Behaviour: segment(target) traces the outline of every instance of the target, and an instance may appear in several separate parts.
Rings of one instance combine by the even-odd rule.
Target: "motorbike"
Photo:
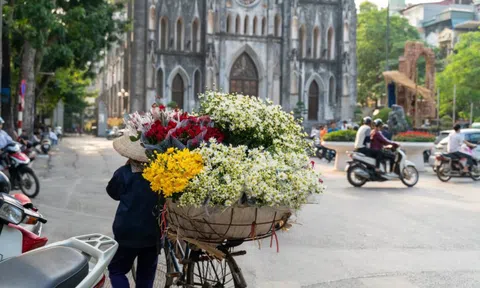
[[[0,246],[4,248],[6,254],[2,256],[4,260],[0,262],[0,287],[48,288],[53,287],[99,288],[104,286],[106,279],[106,270],[118,247],[118,243],[110,237],[99,234],[92,234],[75,237],[48,245],[17,255],[11,255],[22,250],[22,242],[7,241]],[[39,214],[29,209],[24,208],[19,201],[6,194],[0,194],[0,208],[1,234],[0,241],[11,235],[20,234],[19,230],[15,228],[28,217],[34,218],[41,222],[47,222]]]
[[[21,143],[20,149],[21,147],[21,152],[27,155],[30,160],[30,162],[32,162],[36,159],[37,153],[35,150],[35,147],[41,143],[37,143],[30,141],[24,141],[20,142],[20,141],[18,142]]]
[[[44,154],[48,154],[50,152],[52,145],[52,143],[48,136],[44,136],[41,141],[40,144],[40,151]]]
[[[359,152],[354,152],[350,154],[351,161],[348,161],[346,169],[347,173],[347,179],[350,184],[355,187],[362,187],[367,182],[381,182],[399,179],[402,183],[408,187],[412,187],[416,185],[419,179],[419,174],[414,163],[407,160],[405,152],[398,148],[388,147],[386,150],[392,153],[393,161],[387,159],[380,166],[381,172],[379,173],[375,171],[376,159]]]
[[[22,194],[15,194],[11,195],[4,193],[0,193],[0,203],[7,203],[5,204],[0,204],[0,262],[9,258],[18,256],[34,249],[45,246],[48,240],[47,238],[41,236],[43,224],[47,222],[34,206],[29,198]],[[13,221],[17,214],[25,213],[25,216],[19,221]]]
[[[321,159],[325,158],[328,162],[329,163],[336,158],[336,151],[323,146],[319,144],[320,145],[316,145],[315,154],[319,159]]]
[[[19,188],[22,192],[24,194],[32,198],[38,195],[40,188],[39,180],[35,173],[31,167],[31,162],[27,155],[21,152],[20,147],[18,143],[12,142],[7,145],[3,150],[3,152],[0,157],[0,170],[8,171],[10,181],[12,185],[13,189]]]
[[[123,136],[124,132],[121,130],[115,129],[113,129],[109,131],[107,135],[107,140],[112,140],[119,137]]]
[[[443,182],[447,182],[453,177],[469,177],[476,181],[480,180],[480,168],[479,163],[480,159],[474,159],[473,164],[469,172],[464,172],[464,166],[467,158],[460,158],[455,155],[447,153],[436,154],[434,169],[436,172],[438,179]],[[470,149],[470,153],[464,151],[472,156],[473,156]],[[466,150],[465,147],[461,147]]]

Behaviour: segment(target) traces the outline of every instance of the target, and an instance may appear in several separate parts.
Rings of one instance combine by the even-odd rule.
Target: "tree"
[[[447,58],[447,63],[444,70],[437,75],[437,85],[440,91],[440,115],[452,115],[453,111],[453,97],[454,85],[456,85],[456,117],[467,119],[470,117],[470,105],[474,102],[474,115],[480,115],[480,83],[477,78],[480,72],[480,32],[470,32],[461,35],[460,40],[455,46],[456,53],[454,53]]]
[[[103,0],[31,0],[16,2],[12,0],[9,4],[12,17],[9,26],[13,27],[12,44],[13,48],[16,52],[17,59],[13,63],[20,66],[21,79],[25,79],[27,83],[24,112],[24,128],[33,131],[36,97],[42,95],[50,82],[52,73],[39,75],[39,72],[56,72],[57,69],[73,67],[82,71],[83,77],[93,77],[92,67],[100,58],[100,53],[111,43],[118,40],[118,35],[126,26],[124,22],[113,17],[115,12],[120,10],[122,6],[118,4],[110,4]]]
[[[386,24],[387,14],[387,9],[380,9],[374,4],[370,2],[363,2],[360,6],[360,12],[358,16],[357,27],[358,90],[358,101],[365,105],[369,99],[374,100],[378,99],[385,91],[385,85],[382,73],[385,69]],[[391,70],[398,68],[398,60],[399,56],[403,55],[405,42],[409,40],[419,40],[420,36],[416,28],[410,25],[407,20],[398,16],[390,16],[389,35],[389,45],[388,49],[389,53],[388,63]]]

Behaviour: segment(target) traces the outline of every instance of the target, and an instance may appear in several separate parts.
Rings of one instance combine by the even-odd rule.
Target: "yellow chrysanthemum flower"
[[[204,167],[202,156],[196,152],[192,152],[188,149],[180,150],[174,148],[170,148],[164,153],[156,153],[156,158],[143,170],[143,176],[150,184],[152,190],[158,193],[162,193],[166,197],[172,197],[174,193],[181,193],[187,186],[190,180],[202,171]]]

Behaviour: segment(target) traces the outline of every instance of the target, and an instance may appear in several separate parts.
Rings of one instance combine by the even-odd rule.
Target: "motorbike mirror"
[[[42,217],[40,214],[32,210],[28,209],[24,209],[24,213],[28,216],[33,217],[37,219],[38,219],[38,221],[44,224],[47,223],[47,220],[43,218]]]

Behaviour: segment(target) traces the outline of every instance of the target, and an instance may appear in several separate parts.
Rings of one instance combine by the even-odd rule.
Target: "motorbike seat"
[[[0,287],[44,288],[50,287],[61,288],[70,288],[75,287],[82,282],[89,272],[88,258],[73,248],[59,246],[37,250],[0,262]]]

